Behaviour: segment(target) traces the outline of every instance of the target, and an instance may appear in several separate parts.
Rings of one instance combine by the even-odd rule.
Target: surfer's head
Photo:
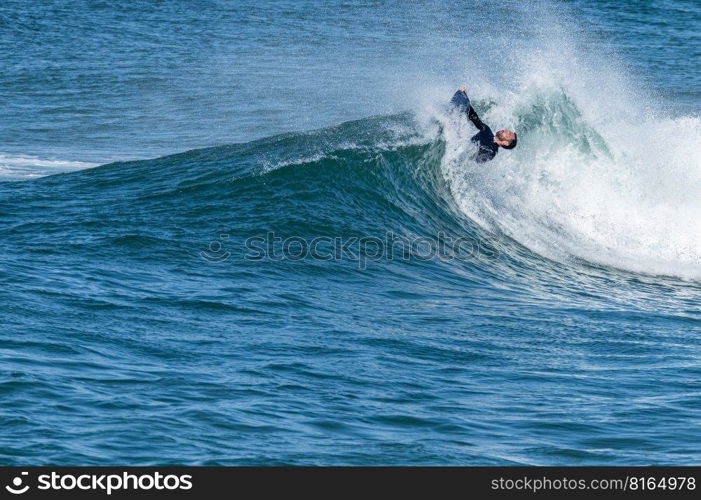
[[[517,135],[515,132],[508,130],[500,130],[496,133],[495,140],[497,144],[505,149],[512,149],[516,147],[517,143]]]

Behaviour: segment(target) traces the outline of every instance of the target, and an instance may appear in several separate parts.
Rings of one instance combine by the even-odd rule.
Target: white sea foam
[[[459,128],[445,121],[447,149],[442,167],[461,210],[479,223],[506,234],[543,256],[561,261],[576,258],[638,272],[670,275],[693,279],[701,278],[701,120],[700,116],[674,116],[661,101],[657,103],[627,78],[625,69],[613,59],[594,57],[583,53],[562,32],[544,39],[538,50],[523,55],[518,79],[511,87],[472,87],[472,98],[484,103],[495,103],[488,111],[483,104],[480,115],[493,129],[514,128],[519,134],[519,146],[513,151],[501,150],[493,162],[478,165],[468,159],[472,150],[467,138],[476,131],[463,119]]]
[[[99,165],[95,163],[44,158],[28,155],[13,155],[0,153],[0,181],[5,180],[19,180],[35,178],[62,172],[70,171],[93,167]]]

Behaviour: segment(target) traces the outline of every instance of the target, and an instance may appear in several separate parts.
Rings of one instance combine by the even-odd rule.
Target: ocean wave
[[[520,255],[519,244],[536,256],[571,266],[578,262],[652,275],[663,275],[695,280],[701,277],[701,223],[696,215],[701,211],[700,118],[651,115],[614,94],[610,107],[587,101],[589,94],[567,81],[538,74],[500,101],[489,97],[476,103],[487,122],[519,131],[519,148],[502,152],[488,165],[471,162],[470,125],[447,116],[442,103],[429,112],[367,118],[316,131],[285,134],[247,143],[195,150],[156,159],[115,163],[87,170],[88,164],[2,156],[10,166],[21,166],[24,159],[44,168],[85,169],[69,175],[35,180],[61,186],[61,192],[75,191],[95,202],[132,198],[129,210],[163,210],[174,203],[192,216],[189,224],[199,223],[206,214],[235,212],[253,218],[260,203],[286,203],[293,208],[279,216],[288,231],[309,232],[309,225],[296,216],[312,207],[324,218],[323,228],[350,228],[367,232],[385,229],[413,235],[434,234],[448,229],[458,235],[498,237],[505,240],[506,254]]]

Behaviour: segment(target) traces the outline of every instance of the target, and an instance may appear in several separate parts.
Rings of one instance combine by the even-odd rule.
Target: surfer
[[[476,162],[481,163],[489,161],[493,159],[497,153],[500,146],[505,149],[512,149],[516,147],[517,141],[517,136],[515,132],[503,129],[498,131],[495,136],[490,127],[482,122],[471,105],[469,97],[467,95],[465,87],[460,87],[451,99],[451,104],[461,112],[466,112],[468,118],[475,126],[480,131],[471,138],[471,142],[477,144],[479,148],[474,158]]]

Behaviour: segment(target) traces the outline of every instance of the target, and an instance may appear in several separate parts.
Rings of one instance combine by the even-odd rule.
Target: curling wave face
[[[697,215],[701,210],[701,120],[697,117],[637,116],[633,113],[593,116],[587,112],[586,103],[579,103],[562,88],[545,87],[522,93],[510,103],[490,109],[490,115],[512,124],[519,130],[521,141],[518,150],[501,153],[493,164],[482,166],[469,163],[470,148],[464,130],[447,123],[448,151],[442,163],[456,200],[466,215],[494,230],[502,231],[540,255],[561,261],[577,259],[650,274],[664,274],[695,279],[701,278],[701,221]]]

